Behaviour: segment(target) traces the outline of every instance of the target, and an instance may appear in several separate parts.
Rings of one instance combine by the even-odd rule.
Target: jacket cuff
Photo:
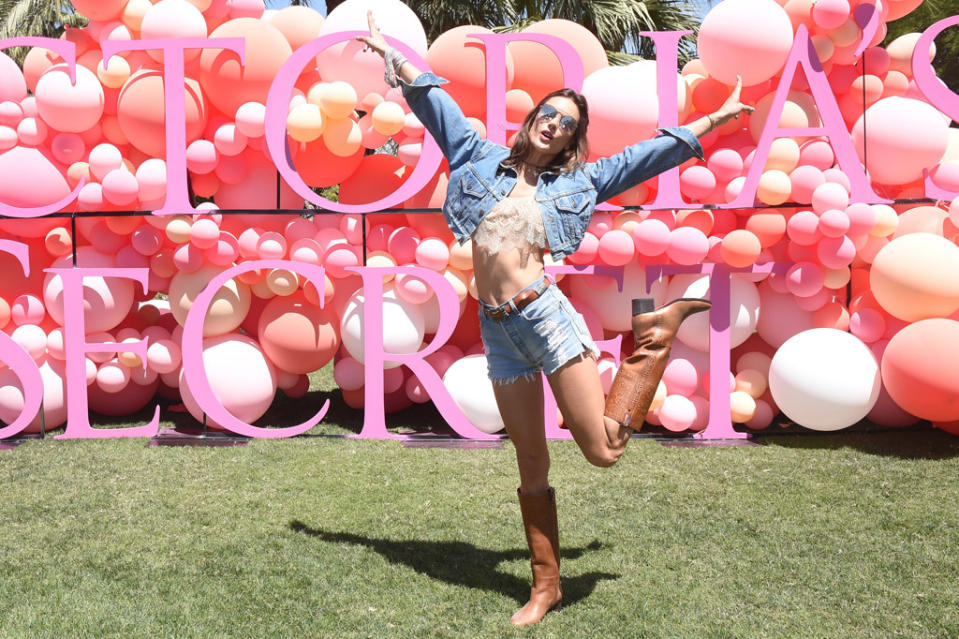
[[[406,97],[413,95],[427,88],[440,86],[449,82],[448,80],[437,75],[431,72],[423,72],[410,83],[400,80],[400,84],[403,95]]]
[[[703,148],[695,134],[689,128],[680,126],[682,127],[675,127],[663,128],[657,129],[662,133],[675,138],[685,143],[692,151],[692,155],[701,160],[705,161]]]

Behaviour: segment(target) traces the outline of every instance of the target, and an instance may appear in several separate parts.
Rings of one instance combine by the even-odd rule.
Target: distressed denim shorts
[[[510,315],[501,321],[495,321],[485,317],[484,308],[495,308],[480,300],[480,321],[481,333],[488,364],[488,376],[494,384],[508,384],[521,379],[532,380],[540,369],[549,375],[571,360],[587,352],[598,358],[599,351],[589,334],[583,316],[578,313],[557,285],[550,285],[537,299],[521,310]],[[544,280],[543,276],[522,290],[534,288]]]

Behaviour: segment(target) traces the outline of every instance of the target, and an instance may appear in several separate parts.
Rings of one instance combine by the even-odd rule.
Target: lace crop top
[[[547,246],[546,233],[541,210],[534,196],[515,198],[505,198],[496,203],[480,222],[472,236],[474,244],[491,254],[504,250],[519,249],[524,258],[534,249],[544,250]]]

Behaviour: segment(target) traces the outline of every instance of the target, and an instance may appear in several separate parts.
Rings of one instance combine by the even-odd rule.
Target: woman
[[[584,96],[567,88],[549,94],[527,115],[511,149],[480,139],[453,100],[439,86],[447,81],[418,69],[387,44],[369,15],[370,35],[357,38],[385,58],[387,83],[401,87],[411,109],[435,139],[449,163],[450,173],[444,216],[458,241],[472,240],[474,273],[480,306],[481,330],[497,404],[516,452],[520,475],[519,500],[531,556],[533,583],[529,602],[510,618],[514,625],[534,624],[561,601],[558,534],[554,492],[548,482],[549,458],[544,432],[543,391],[538,372],[545,372],[567,427],[589,463],[609,467],[620,458],[633,431],[640,429],[666,364],[672,340],[685,316],[709,309],[708,301],[681,299],[654,311],[651,299],[634,300],[632,326],[637,349],[622,364],[605,401],[597,366],[598,352],[581,317],[558,288],[544,274],[544,251],[557,260],[577,250],[595,205],[694,156],[703,158],[698,138],[743,111],[753,110],[739,102],[739,84],[720,110],[683,127],[664,130],[662,136],[628,147],[620,154],[586,164],[588,111]]]

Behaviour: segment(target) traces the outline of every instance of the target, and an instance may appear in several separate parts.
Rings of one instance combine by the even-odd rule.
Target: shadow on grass
[[[300,521],[294,519],[288,526],[293,530],[332,543],[364,546],[378,553],[392,563],[405,565],[420,573],[445,583],[490,591],[508,596],[521,604],[527,602],[531,582],[497,570],[496,566],[502,562],[529,558],[527,549],[497,551],[481,548],[467,542],[443,542],[427,540],[392,540],[366,537],[350,533],[333,532],[311,527]],[[599,581],[617,579],[620,575],[601,572],[591,572],[581,575],[562,578],[563,604],[568,606],[588,597]],[[578,558],[588,551],[598,550],[603,546],[597,540],[584,547],[562,549],[562,557],[566,559]]]
[[[851,448],[867,454],[908,460],[915,459],[949,459],[959,456],[959,438],[932,427],[926,421],[915,426],[898,429],[884,428],[866,423],[862,423],[841,431],[825,433],[803,429],[792,432],[758,436],[764,443],[792,449],[828,449]]]

